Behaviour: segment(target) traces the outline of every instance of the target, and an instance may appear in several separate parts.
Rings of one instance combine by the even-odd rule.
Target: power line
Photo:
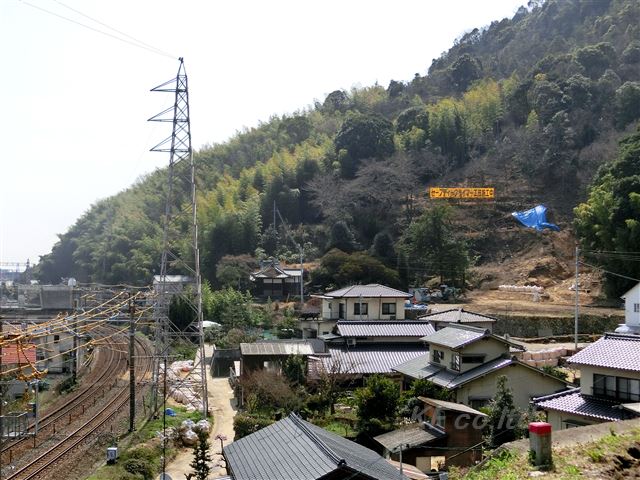
[[[598,266],[594,265],[581,261],[579,263],[586,266],[599,270],[605,273],[636,282],[640,282],[640,279],[635,278],[627,276],[614,272],[610,271]]]
[[[173,59],[178,58],[175,56],[167,53],[155,47],[146,46],[147,44],[138,40],[134,42],[107,32],[70,18],[42,7],[33,4],[25,0],[18,0],[21,2],[33,8],[48,14],[98,33],[122,42],[148,51],[153,53]],[[115,29],[106,25],[104,25],[112,30],[122,34],[122,33]],[[92,19],[103,26],[104,24],[96,20]],[[92,18],[85,15],[80,13],[82,15],[88,18]],[[132,38],[129,35],[123,34],[127,37]]]
[[[160,49],[142,41],[132,36],[105,23],[65,4],[59,0],[53,0],[57,3],[70,10],[111,30],[112,30],[142,46],[147,47],[151,50],[155,51],[160,54],[175,59],[176,57]]]

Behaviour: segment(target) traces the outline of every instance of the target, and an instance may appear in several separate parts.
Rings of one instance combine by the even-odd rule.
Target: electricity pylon
[[[172,93],[175,97],[174,105],[149,119],[149,121],[172,122],[172,134],[150,150],[169,153],[169,164],[167,174],[165,211],[163,218],[162,252],[159,276],[154,279],[156,294],[154,306],[155,342],[155,357],[153,377],[154,407],[158,409],[158,393],[161,388],[165,397],[178,389],[186,396],[193,392],[200,396],[202,401],[201,409],[204,419],[208,413],[206,369],[204,342],[201,281],[199,259],[195,175],[195,166],[191,142],[188,87],[188,82],[183,58],[179,58],[180,63],[177,76],[150,91]],[[198,347],[193,369],[185,375],[162,384],[168,385],[166,391],[161,386],[160,378],[163,374],[166,380],[167,372],[160,373],[166,367],[172,345],[178,342],[187,342]],[[192,313],[191,318],[177,326],[170,318],[169,309],[172,299],[189,307]]]

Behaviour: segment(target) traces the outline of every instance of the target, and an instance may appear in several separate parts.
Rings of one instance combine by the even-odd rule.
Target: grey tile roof
[[[586,347],[581,351],[569,358],[568,362],[572,364],[593,366],[631,371],[640,372],[640,336],[636,335],[631,335],[608,333],[606,335],[594,343]]]
[[[402,364],[396,365],[393,370],[416,379],[424,378],[443,388],[454,389],[483,376],[518,362],[512,358],[506,357],[501,357],[485,363],[466,372],[459,374],[452,372],[441,366],[437,366],[429,363],[429,355],[422,355]]]
[[[339,334],[344,337],[416,337],[418,338],[435,333],[433,326],[427,322],[413,321],[408,320],[406,321],[338,321],[337,328]]]
[[[442,329],[430,335],[424,337],[423,340],[427,342],[451,348],[458,348],[474,342],[486,336],[490,335],[489,331],[484,329],[475,327],[458,325],[454,325]]]
[[[423,337],[422,340],[429,343],[439,345],[453,349],[458,349],[475,342],[485,337],[490,338],[521,351],[526,350],[524,346],[511,342],[500,336],[491,333],[490,330],[469,325],[457,324],[451,324],[446,327],[435,332],[434,334]]]
[[[263,268],[250,274],[250,278],[254,279],[257,278],[285,278],[293,276],[300,276],[300,270],[290,269],[284,269],[276,265],[268,265]]]
[[[420,320],[434,321],[439,322],[462,323],[492,323],[497,322],[497,319],[484,315],[467,311],[461,308],[457,309],[452,309],[436,312],[419,317]]]
[[[389,451],[392,452],[397,449],[400,445],[405,445],[409,448],[426,444],[432,441],[446,436],[446,434],[434,427],[428,426],[423,427],[422,423],[415,423],[408,426],[376,436],[374,439]]]
[[[400,478],[399,472],[374,451],[324,430],[301,419],[294,414],[241,439],[225,446],[223,450],[231,476],[235,480],[316,480],[337,470],[356,471],[362,472],[366,478],[384,480],[391,478]]]
[[[614,421],[635,418],[639,416],[631,412],[620,407],[620,402],[601,399],[581,394],[579,387],[555,394],[534,398],[532,402],[536,407],[545,410],[551,410],[563,412],[604,421]]]
[[[459,403],[452,402],[430,398],[420,396],[417,398],[426,403],[434,406],[439,408],[443,410],[447,410],[465,413],[467,413],[478,416],[487,416],[487,415],[466,405]]]
[[[242,355],[293,355],[297,354],[302,355],[312,355],[314,352],[313,347],[307,341],[293,342],[287,342],[272,341],[268,342],[246,343],[240,343],[240,350]]]
[[[370,297],[405,298],[412,298],[411,294],[393,288],[378,284],[370,284],[366,285],[356,285],[325,293],[323,296],[337,298],[356,298],[362,296],[363,298]]]
[[[331,371],[332,367],[337,361],[343,372],[354,374],[362,374],[393,373],[392,367],[407,361],[423,354],[425,350],[423,346],[419,346],[398,344],[394,345],[377,344],[369,344],[365,345],[358,345],[354,347],[328,347],[329,356],[319,357],[319,360],[326,370]]]

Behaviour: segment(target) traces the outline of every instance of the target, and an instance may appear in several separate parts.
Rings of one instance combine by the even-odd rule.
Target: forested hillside
[[[553,0],[529,3],[514,15],[463,35],[448,52],[432,62],[427,75],[352,90],[331,92],[324,100],[293,115],[278,116],[223,143],[197,151],[201,253],[205,278],[215,285],[235,281],[259,259],[272,255],[295,262],[298,252],[281,227],[273,228],[274,201],[308,260],[317,259],[321,263],[311,283],[319,287],[350,281],[375,281],[401,286],[435,277],[462,286],[467,266],[491,260],[502,237],[497,233],[513,210],[544,202],[564,229],[572,228],[574,207],[587,198],[588,188],[600,166],[617,158],[619,140],[635,131],[640,114],[640,3],[636,0]],[[71,275],[83,282],[148,284],[160,261],[162,214],[164,210],[165,171],[155,171],[124,192],[95,204],[58,240],[51,253],[42,257],[38,267],[41,280],[50,283]],[[434,204],[424,195],[428,186],[495,186],[497,200],[481,204]]]

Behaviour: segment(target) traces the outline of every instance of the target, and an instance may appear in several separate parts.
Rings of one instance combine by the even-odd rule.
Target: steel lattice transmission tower
[[[154,406],[157,412],[159,391],[166,396],[179,389],[188,397],[192,391],[201,397],[201,410],[204,418],[208,415],[207,388],[203,325],[202,294],[199,260],[195,173],[195,166],[191,142],[188,87],[188,82],[183,58],[179,58],[180,64],[176,77],[152,89],[151,91],[172,93],[175,97],[174,105],[149,119],[149,121],[171,122],[173,126],[171,135],[150,150],[170,153],[166,189],[166,200],[163,221],[162,251],[159,277],[154,280],[156,293],[154,305],[155,344],[155,362],[153,376]],[[170,346],[176,342],[188,342],[198,347],[193,370],[185,376],[166,381],[167,376],[164,371],[170,357]],[[173,297],[192,310],[192,320],[187,320],[187,324],[176,325],[169,316],[169,308]]]

